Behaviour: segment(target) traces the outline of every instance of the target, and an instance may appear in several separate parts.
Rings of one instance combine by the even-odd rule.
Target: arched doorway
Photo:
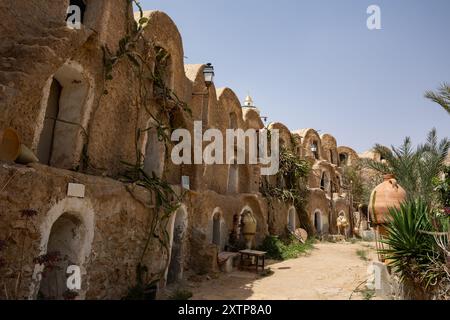
[[[325,170],[322,174],[321,178],[320,187],[323,191],[327,192],[329,191],[330,181],[329,177],[326,171]]]
[[[38,139],[35,143],[37,151],[37,155],[41,163],[65,169],[75,169],[79,164],[84,141],[86,137],[86,129],[88,125],[88,116],[92,107],[93,95],[93,81],[87,74],[81,65],[70,60],[60,68],[49,81],[44,90],[41,106],[42,125]]]
[[[323,231],[322,218],[322,213],[318,210],[316,210],[314,214],[314,226],[317,233],[317,234],[321,235]]]
[[[296,229],[296,209],[293,207],[289,209],[288,214],[288,228],[289,230],[294,232]]]
[[[41,258],[45,267],[41,275],[42,278],[38,295],[38,299],[51,300],[63,300],[68,292],[70,292],[67,286],[67,271],[69,266],[74,266],[81,267],[82,263],[80,253],[85,242],[86,236],[86,229],[82,222],[75,213],[63,213],[54,223],[51,228],[50,234],[47,246],[47,253]]]
[[[187,224],[187,214],[185,208],[181,206],[177,211],[174,218],[172,233],[172,240],[170,262],[168,269],[167,282],[169,284],[182,280],[183,276],[184,262],[184,242],[186,234]]]

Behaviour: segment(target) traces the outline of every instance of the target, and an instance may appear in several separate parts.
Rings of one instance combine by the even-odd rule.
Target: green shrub
[[[271,259],[278,260],[285,260],[294,259],[298,257],[302,254],[306,253],[313,248],[313,242],[309,240],[304,244],[295,239],[291,237],[286,240],[287,241],[282,241],[279,237],[275,236],[267,236],[259,250],[267,252],[267,257]]]

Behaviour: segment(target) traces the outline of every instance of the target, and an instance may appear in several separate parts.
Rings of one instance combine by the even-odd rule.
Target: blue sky
[[[450,118],[444,110],[423,97],[425,91],[437,88],[442,81],[450,82],[450,1],[446,0],[370,0],[155,0],[145,0],[140,2],[145,10],[157,9],[166,12],[176,23],[183,38],[186,63],[213,63],[216,71],[215,83],[217,87],[231,87],[242,100],[249,91],[262,113],[272,121],[284,122],[291,130],[313,127],[323,133],[332,133],[337,139],[339,145],[347,145],[360,152],[370,149],[374,144],[399,145],[406,135],[411,137],[415,143],[423,142],[428,131],[435,126],[440,136],[450,136]],[[367,7],[373,3],[381,7],[382,30],[371,31],[366,28]]]

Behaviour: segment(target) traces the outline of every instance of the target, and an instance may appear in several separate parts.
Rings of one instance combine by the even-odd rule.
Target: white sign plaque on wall
[[[69,183],[68,185],[68,189],[67,194],[69,197],[84,198],[85,196],[85,185],[81,184]]]

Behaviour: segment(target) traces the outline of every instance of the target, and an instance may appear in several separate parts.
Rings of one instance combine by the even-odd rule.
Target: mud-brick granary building
[[[44,277],[42,271],[44,265],[52,262],[49,253],[59,252],[67,264],[82,266],[82,284],[78,299],[121,299],[136,281],[137,265],[145,266],[145,279],[159,279],[160,287],[182,278],[185,270],[208,272],[217,270],[217,255],[229,247],[231,234],[239,239],[241,215],[248,214],[257,220],[257,231],[253,246],[257,247],[268,234],[283,235],[287,229],[309,224],[314,232],[320,235],[336,233],[335,218],[342,212],[348,216],[352,206],[348,192],[343,187],[342,167],[358,159],[357,153],[346,147],[338,147],[335,138],[329,134],[319,135],[313,128],[292,132],[281,123],[273,123],[268,127],[280,130],[280,143],[311,163],[312,169],[308,183],[307,221],[302,221],[293,206],[281,202],[272,207],[260,193],[261,169],[258,165],[176,165],[169,156],[173,147],[160,137],[171,128],[185,128],[193,133],[194,121],[203,121],[203,129],[214,128],[224,133],[226,129],[235,128],[261,130],[264,125],[257,110],[249,105],[243,106],[230,88],[217,88],[205,78],[205,65],[184,65],[182,40],[176,26],[168,16],[158,11],[146,12],[141,24],[136,25],[131,2],[127,0],[86,0],[80,29],[67,28],[66,16],[69,0],[17,0],[0,2],[0,129],[13,128],[19,134],[22,144],[30,148],[41,162],[25,165],[9,162],[0,162],[0,297],[30,298],[47,297],[62,298],[65,275],[57,270]],[[181,205],[168,217],[166,222],[153,229],[155,219],[164,214],[166,206],[182,196]],[[151,183],[161,182],[152,186],[132,180],[138,160]],[[293,135],[299,143],[291,146]],[[167,184],[172,187],[173,193],[167,192]],[[160,239],[167,240],[161,247]]]

